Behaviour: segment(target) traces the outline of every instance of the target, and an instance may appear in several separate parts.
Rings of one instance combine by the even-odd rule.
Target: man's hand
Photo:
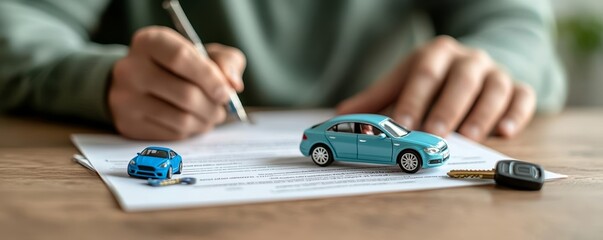
[[[205,57],[198,53],[193,44],[171,29],[163,27],[149,27],[139,30],[133,37],[128,55],[115,63],[108,95],[108,102],[115,126],[120,133],[128,138],[151,140],[177,140],[207,131],[225,120],[226,115],[224,104],[228,102],[229,92],[233,89],[239,92],[243,90],[242,74],[246,65],[245,56],[237,49],[217,44],[205,45],[210,58]]]
[[[452,131],[457,130],[462,134],[477,141],[482,140],[492,132],[507,137],[512,137],[522,130],[534,114],[536,100],[534,91],[530,86],[513,82],[509,75],[502,69],[483,51],[465,47],[451,37],[441,36],[416,51],[392,72],[368,89],[341,103],[338,107],[338,114],[345,114],[359,112],[378,112],[393,106],[390,116],[397,122],[411,129],[421,129],[444,137]]]

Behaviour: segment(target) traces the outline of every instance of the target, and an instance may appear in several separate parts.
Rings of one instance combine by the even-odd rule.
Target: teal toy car
[[[407,173],[415,173],[422,168],[438,167],[446,163],[450,155],[446,141],[438,136],[418,131],[411,131],[399,125],[389,118],[385,116],[373,114],[352,114],[339,116],[319,124],[315,125],[304,131],[300,148],[301,153],[305,156],[310,156],[314,163],[323,167],[330,165],[334,160],[341,161],[374,163],[381,164],[399,165],[402,170]]]

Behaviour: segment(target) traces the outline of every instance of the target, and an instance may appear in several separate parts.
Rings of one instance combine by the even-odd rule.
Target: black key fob
[[[544,183],[544,169],[540,166],[536,164],[515,160],[502,160],[497,162],[494,179],[497,184],[514,189],[525,190],[540,190]]]

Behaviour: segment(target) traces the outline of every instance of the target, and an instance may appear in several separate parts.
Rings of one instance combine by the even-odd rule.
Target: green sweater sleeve
[[[537,108],[540,113],[550,113],[560,111],[564,105],[566,96],[566,84],[565,73],[555,52],[554,40],[555,28],[553,15],[548,0],[535,0],[529,1],[519,0],[435,0],[423,2],[423,6],[431,18],[435,27],[436,34],[445,34],[456,38],[466,45],[485,50],[500,65],[508,71],[515,80],[527,83],[535,89],[537,94]]]
[[[5,0],[0,2],[0,111],[26,110],[49,114],[69,116],[105,122],[111,121],[106,104],[106,90],[112,66],[117,59],[125,55],[127,51],[126,46],[94,44],[88,39],[108,2],[99,0],[68,0],[54,1],[50,0],[24,1]]]

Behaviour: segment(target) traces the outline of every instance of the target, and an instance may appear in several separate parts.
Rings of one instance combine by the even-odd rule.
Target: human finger
[[[471,108],[477,96],[482,88],[483,81],[486,75],[492,68],[492,63],[486,52],[479,50],[472,50],[470,53],[456,60],[451,67],[445,85],[443,86],[441,95],[436,101],[425,122],[425,130],[431,133],[441,136],[445,136],[451,131],[455,129],[464,118]]]
[[[162,124],[149,118],[145,108],[140,107],[142,99],[147,98],[146,93],[127,91],[123,88],[119,88],[109,93],[109,102],[112,107],[111,111],[115,127],[120,134],[128,138],[142,140],[169,140],[174,139],[174,131]]]
[[[521,83],[517,83],[514,87],[512,100],[506,112],[501,119],[497,127],[498,133],[504,137],[511,137],[515,136],[527,125],[534,115],[536,107],[536,95],[532,87],[526,84]]]
[[[148,27],[138,31],[134,36],[131,45],[131,53],[146,56],[151,59],[155,63],[173,73],[197,85],[214,101],[218,103],[224,103],[228,100],[231,89],[219,67],[209,58],[199,54],[193,44],[175,31],[171,29],[163,27]]]
[[[149,75],[147,78],[146,91],[152,95],[184,111],[192,114],[200,118],[209,123],[216,124],[223,122],[226,117],[226,112],[223,106],[215,103],[197,86],[170,73],[158,68],[149,68]]]
[[[453,38],[446,36],[441,36],[415,53],[413,58],[412,67],[408,75],[404,86],[399,95],[392,114],[393,119],[404,126],[411,129],[418,128],[425,114],[432,103],[434,96],[439,90],[445,78],[453,59],[461,53],[459,45]]]
[[[221,44],[215,43],[206,45],[209,56],[218,66],[229,81],[231,85],[237,92],[241,92],[244,88],[242,76],[246,66],[246,60],[245,56],[242,51],[236,48],[227,46]]]
[[[367,89],[339,103],[336,109],[338,114],[363,113],[376,113],[388,107],[398,97],[403,84],[403,82],[408,71],[410,59],[405,59],[391,72],[373,84]]]
[[[120,134],[127,138],[138,140],[162,141],[165,140],[177,140],[172,137],[173,132],[154,121],[143,118],[136,122],[136,124],[132,124],[129,126],[127,131],[120,131]]]
[[[168,140],[175,140],[184,139],[198,132],[203,132],[202,130],[208,129],[211,124],[200,118],[188,112],[184,111],[156,98],[151,96],[146,97],[141,99],[139,106],[142,109],[145,119],[156,123],[164,128],[169,130],[171,134],[168,136]]]
[[[459,133],[476,141],[481,141],[490,133],[500,118],[505,112],[511,100],[513,87],[512,80],[507,74],[500,70],[498,69],[492,71],[487,75],[481,92],[474,106],[459,128]]]

